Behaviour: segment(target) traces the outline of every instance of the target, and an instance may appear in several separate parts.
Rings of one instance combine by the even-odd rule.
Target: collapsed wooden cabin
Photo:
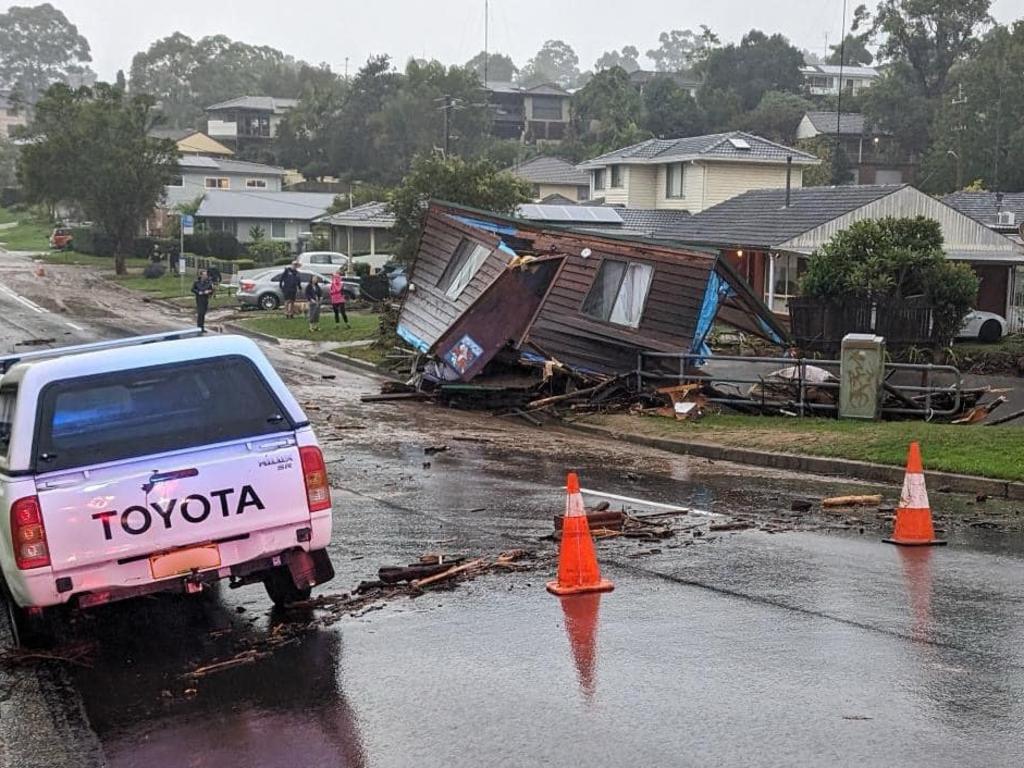
[[[469,382],[501,352],[511,352],[527,362],[553,361],[582,372],[615,375],[636,371],[639,352],[701,354],[715,320],[780,344],[787,333],[749,287],[717,253],[554,225],[542,225],[445,203],[430,204],[398,325],[398,333],[408,344],[437,360],[433,373],[440,380]]]

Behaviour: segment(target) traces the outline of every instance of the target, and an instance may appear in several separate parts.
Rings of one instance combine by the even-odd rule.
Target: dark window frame
[[[452,301],[457,301],[490,256],[494,250],[491,246],[469,237],[463,236],[435,286],[447,296],[451,290],[457,277],[467,265],[475,250],[480,247],[488,252],[469,278],[455,297],[447,297]]]
[[[304,425],[293,420],[277,394],[251,359],[242,355],[225,355],[216,357],[72,377],[51,382],[40,389],[36,411],[30,465],[30,472],[42,473],[71,471],[100,464],[128,461],[156,454],[203,449],[209,446],[248,440],[292,431]],[[54,444],[52,435],[47,439],[46,430],[51,429],[56,405],[56,396],[51,393],[77,385],[88,386],[103,386],[107,381],[114,385],[131,373],[155,379],[166,371],[180,371],[184,368],[214,368],[214,375],[223,375],[226,366],[240,364],[248,369],[276,411],[261,430],[245,430],[241,433],[210,440],[196,430],[192,431],[193,439],[179,440],[177,444],[171,444],[170,433],[162,436],[169,443],[139,450],[133,446],[128,447],[132,440],[128,439],[116,449],[108,448],[106,453],[101,453],[97,443],[92,444],[91,453],[71,462],[61,461],[58,453],[52,463],[40,458],[48,451],[53,452]],[[228,399],[221,406],[234,409],[235,404]],[[225,398],[236,393],[222,392]]]
[[[601,191],[605,190],[606,179],[605,175],[607,170],[603,168],[594,169],[593,182],[595,192],[596,191]]]
[[[619,189],[624,188],[625,184],[624,179],[622,164],[613,164],[609,166],[609,184],[611,189]]]
[[[679,162],[666,164],[666,182],[665,193],[666,199],[673,200],[685,199],[685,163]],[[679,191],[677,195],[673,190],[672,176],[673,169],[677,170],[679,174]]]
[[[634,333],[639,333],[645,316],[657,273],[657,268],[656,264],[629,258],[614,256],[607,256],[602,258],[589,287],[579,307],[579,312],[589,320],[605,324],[624,331]],[[631,265],[648,267],[651,271],[651,278],[646,290],[643,303],[639,311],[636,326],[614,322],[609,319],[619,298],[622,287]],[[586,309],[591,296],[597,287],[606,263],[617,263],[625,266],[616,286],[614,296],[608,310],[608,319],[593,314]]]

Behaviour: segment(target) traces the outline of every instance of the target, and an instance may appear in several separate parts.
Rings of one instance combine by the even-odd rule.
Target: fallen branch
[[[453,567],[441,573],[411,582],[412,587],[420,589],[429,585],[445,581],[467,571],[478,567],[484,564],[484,558],[478,558],[462,565]]]
[[[856,506],[877,506],[881,504],[882,500],[882,496],[878,494],[876,495],[854,495],[826,498],[822,500],[822,506],[826,508]]]

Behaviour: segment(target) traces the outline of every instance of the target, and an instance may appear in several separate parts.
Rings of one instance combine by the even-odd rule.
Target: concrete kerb
[[[627,433],[591,425],[571,424],[569,429],[618,441],[679,454],[805,473],[839,476],[872,482],[898,485],[903,482],[904,468],[851,460],[776,453],[706,443],[692,442]],[[994,497],[1024,500],[1024,483],[935,471],[925,471],[926,478],[933,488],[943,488],[955,493],[976,494],[981,493]]]
[[[392,373],[381,369],[372,363],[332,351],[320,352],[316,357],[326,364],[356,371],[360,373],[370,374],[382,378],[401,382],[403,379]]]
[[[229,322],[221,323],[222,330],[232,332],[247,336],[254,339],[277,345],[280,344],[280,339],[272,335],[257,331],[235,323]]]

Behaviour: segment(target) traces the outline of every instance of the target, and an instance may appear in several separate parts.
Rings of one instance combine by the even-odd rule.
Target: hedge
[[[114,257],[114,239],[99,230],[87,227],[72,228],[72,246],[75,251],[80,253],[98,256]]]
[[[184,239],[186,252],[194,253],[200,256],[209,256],[227,259],[236,259],[242,254],[242,247],[237,238],[229,233],[212,231],[208,232],[186,235]]]

